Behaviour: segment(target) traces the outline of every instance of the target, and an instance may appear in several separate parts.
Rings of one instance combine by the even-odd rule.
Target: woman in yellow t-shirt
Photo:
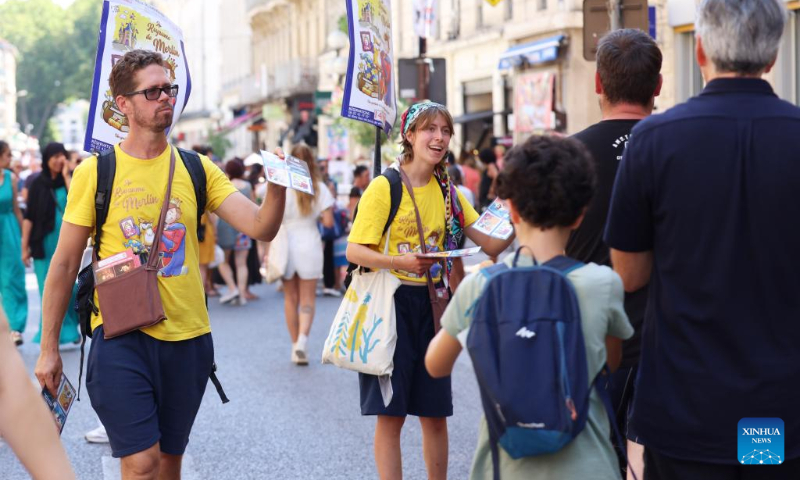
[[[424,358],[427,347],[434,335],[434,320],[427,286],[426,273],[438,285],[448,285],[451,264],[441,265],[432,259],[419,256],[422,250],[414,204],[404,184],[400,206],[387,234],[383,234],[383,228],[388,218],[391,204],[389,181],[383,176],[376,178],[365,191],[359,203],[359,213],[355,220],[348,240],[347,257],[351,262],[373,269],[388,269],[402,281],[394,297],[397,326],[397,340],[394,357],[394,369],[391,379],[393,397],[388,406],[384,406],[377,376],[359,374],[362,415],[378,415],[375,436],[375,459],[380,478],[400,478],[402,471],[400,433],[407,414],[418,416],[422,427],[424,456],[429,479],[445,479],[447,473],[448,439],[446,417],[452,416],[452,398],[450,378],[434,379],[425,371]],[[470,227],[479,216],[449,179],[446,168],[446,158],[453,129],[453,118],[444,106],[431,102],[412,105],[402,116],[401,129],[403,151],[396,165],[410,182],[419,211],[426,251],[456,250],[465,236],[483,248],[487,254],[497,256],[511,243],[513,236],[507,240],[494,239]],[[382,253],[388,240],[388,256]]]

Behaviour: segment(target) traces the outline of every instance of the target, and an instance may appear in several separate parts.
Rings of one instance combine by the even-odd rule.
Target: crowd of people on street
[[[800,299],[800,277],[790,259],[800,238],[797,153],[800,149],[800,108],[778,98],[763,77],[775,63],[788,14],[782,0],[703,0],[697,8],[696,60],[707,84],[700,94],[658,115],[651,115],[663,84],[661,50],[647,33],[630,29],[613,30],[598,41],[595,86],[603,120],[570,137],[536,134],[507,150],[499,143],[455,156],[449,151],[455,123],[447,106],[424,100],[403,111],[399,131],[402,154],[379,177],[371,178],[368,165],[347,165],[349,192],[342,200],[332,166],[342,159],[316,159],[313,148],[298,143],[288,153],[308,164],[314,195],[266,182],[260,162],[236,158],[221,164],[207,147],[194,147],[206,182],[202,196],[193,189],[185,153],[169,145],[166,133],[178,88],[171,84],[160,53],[130,50],[113,66],[109,83],[118,106],[131,122],[127,138],[112,148],[117,177],[136,188],[114,188],[104,213],[95,198],[106,153],[78,161],[57,142],[43,148],[41,170],[23,179],[11,170],[11,147],[0,141],[0,291],[2,302],[0,356],[0,432],[34,478],[74,478],[55,429],[44,428],[48,414],[27,381],[18,352],[28,315],[24,270],[32,264],[42,301],[40,328],[33,340],[42,346],[34,372],[42,387],[55,393],[63,371],[60,348],[81,341],[81,333],[92,332],[85,386],[114,456],[120,458],[122,478],[179,479],[182,458],[209,379],[226,402],[216,375],[207,300],[240,306],[259,299],[249,291],[254,281],[280,282],[292,363],[306,366],[316,355],[307,349],[319,294],[354,302],[348,282],[364,272],[389,272],[396,284],[390,299],[395,326],[391,377],[358,372],[361,415],[375,416],[374,449],[376,476],[384,480],[404,477],[400,438],[408,414],[419,418],[428,479],[448,478],[448,418],[454,414],[451,374],[462,349],[470,353],[484,405],[470,479],[800,479],[800,421],[792,410],[800,401]],[[94,243],[93,264],[127,249],[136,234],[141,241],[142,273],[157,267],[157,294],[135,299],[158,318],[128,327],[107,305],[115,290],[98,282],[88,304],[98,309],[81,318],[77,278],[88,242]],[[752,466],[755,452],[741,456],[738,423],[743,419],[779,418],[786,450],[773,466]],[[515,233],[503,240],[476,228],[481,213],[498,198],[503,201]],[[427,255],[461,249],[469,240],[491,259],[466,275],[462,263]],[[541,423],[524,423],[518,409],[540,410]],[[144,196],[158,201],[129,202],[134,210],[118,208],[121,201]]]

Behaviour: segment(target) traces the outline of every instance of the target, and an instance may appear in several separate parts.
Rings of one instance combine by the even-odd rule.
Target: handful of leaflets
[[[297,158],[287,154],[283,159],[272,153],[262,150],[261,153],[265,168],[267,181],[303,192],[314,196],[313,182],[306,162]]]
[[[496,199],[479,218],[473,226],[477,230],[490,236],[504,240],[509,238],[514,231],[513,226],[510,221],[510,215],[508,210],[500,199]]]
[[[436,252],[431,252],[423,254],[418,254],[419,257],[434,258],[454,258],[471,256],[476,254],[482,250],[480,246],[468,248],[448,251]]]
[[[42,395],[48,407],[53,414],[57,425],[59,429],[59,434],[63,431],[64,425],[76,397],[76,391],[69,381],[66,376],[62,373],[61,380],[55,397],[48,391],[46,387],[42,389]]]
[[[95,270],[95,283],[100,284],[109,280],[123,275],[142,265],[141,260],[139,256],[133,253],[132,248],[124,251],[99,261]]]

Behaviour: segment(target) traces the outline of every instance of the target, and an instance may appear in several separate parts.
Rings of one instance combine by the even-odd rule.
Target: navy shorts
[[[381,415],[402,417],[408,415],[423,417],[447,417],[453,414],[451,383],[450,377],[435,379],[428,374],[424,364],[424,359],[428,346],[434,335],[433,315],[427,287],[401,285],[396,292],[394,298],[396,314],[397,340],[394,356],[394,368],[391,379],[393,397],[387,408],[384,406],[377,376],[363,374],[359,374],[361,409],[362,415]]]
[[[188,443],[189,435],[213,367],[213,341],[210,333],[188,340],[171,342],[158,340],[139,331],[105,340],[101,326],[94,330],[88,359],[86,383],[92,406],[107,431],[113,457],[125,457],[145,450],[160,442],[160,452],[173,455],[182,455]]]

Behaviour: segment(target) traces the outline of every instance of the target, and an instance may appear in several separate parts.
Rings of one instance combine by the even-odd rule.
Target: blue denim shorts
[[[400,285],[394,296],[396,314],[397,340],[394,356],[394,368],[391,379],[393,397],[388,406],[384,406],[377,376],[359,374],[361,409],[362,415],[370,415],[434,417],[438,418],[452,416],[453,412],[451,384],[450,376],[434,380],[428,373],[424,364],[425,353],[434,335],[433,315],[427,287]]]
[[[139,331],[104,340],[102,326],[94,330],[88,359],[86,383],[92,406],[107,431],[113,457],[124,457],[146,450],[158,442],[162,453],[182,456],[188,443],[189,435],[213,367],[214,350],[211,333],[187,340],[170,342],[158,340]]]

